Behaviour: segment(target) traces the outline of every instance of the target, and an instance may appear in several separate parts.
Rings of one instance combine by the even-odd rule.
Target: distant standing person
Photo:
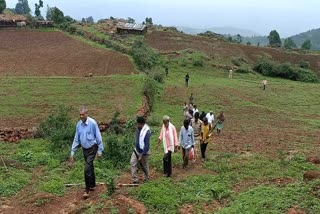
[[[188,87],[188,83],[189,79],[190,78],[188,72],[185,76],[185,83],[186,87]]]
[[[147,181],[149,178],[149,154],[150,142],[151,132],[149,127],[146,123],[144,118],[138,115],[137,120],[136,139],[134,151],[131,156],[130,165],[131,163],[131,172],[132,180],[134,184],[138,184],[139,183],[138,172],[138,166],[140,166],[144,172],[144,181]]]
[[[78,147],[82,147],[85,163],[84,173],[85,181],[85,193],[83,194],[83,198],[86,199],[89,197],[89,192],[94,190],[96,186],[94,167],[93,162],[97,154],[98,158],[102,157],[102,151],[104,150],[102,141],[102,137],[98,126],[96,121],[88,116],[88,111],[87,107],[83,106],[79,109],[80,115],[80,120],[76,126],[76,131],[75,135],[71,149],[71,153],[70,160],[73,164],[74,160],[74,155]]]
[[[231,79],[233,74],[233,70],[231,68],[229,71],[229,78]]]
[[[189,99],[189,105],[190,103],[193,107],[194,101],[193,92],[192,94],[191,92]]]
[[[169,72],[169,71],[168,67],[165,67],[165,73],[167,77]]]
[[[265,78],[262,82],[262,86],[264,91],[266,88],[266,84],[267,86],[268,82]]]
[[[190,123],[191,122],[187,119],[185,119],[183,125],[180,130],[179,139],[179,148],[182,147],[183,165],[183,167],[185,170],[188,164],[189,156],[189,154],[191,150],[194,146],[194,133],[193,128],[189,125]]]
[[[223,124],[225,120],[225,118],[223,113],[222,110],[217,118],[217,123],[216,125],[217,131],[218,136],[223,128]]]
[[[172,165],[171,158],[172,154],[176,151],[178,145],[178,141],[176,129],[174,125],[170,123],[170,118],[166,114],[163,118],[163,124],[158,141],[156,148],[157,150],[161,141],[163,141],[164,154],[163,159],[163,169],[164,177],[170,177],[172,173]]]
[[[211,125],[206,117],[204,117],[202,126],[201,127],[201,144],[200,142],[201,153],[202,161],[204,161],[206,157],[205,154],[210,135]]]

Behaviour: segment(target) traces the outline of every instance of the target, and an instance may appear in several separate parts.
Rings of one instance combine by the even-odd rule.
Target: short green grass
[[[24,119],[28,118],[33,119],[46,116],[51,111],[55,109],[60,105],[70,106],[77,110],[82,105],[88,105],[90,110],[90,115],[98,121],[108,121],[117,109],[120,113],[121,117],[127,118],[135,114],[137,110],[142,103],[141,93],[143,75],[130,75],[124,76],[114,75],[114,76],[86,78],[49,77],[2,77],[0,80],[1,87],[0,92],[0,102],[2,119],[19,120],[23,114]],[[76,113],[73,118],[78,117]]]

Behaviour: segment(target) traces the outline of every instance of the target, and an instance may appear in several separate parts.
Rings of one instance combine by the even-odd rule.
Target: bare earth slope
[[[299,63],[303,59],[309,61],[313,69],[319,73],[320,73],[320,55],[316,55],[306,54],[305,55],[293,53],[288,53],[278,49],[272,48],[251,46],[227,43],[218,39],[212,38],[208,38],[183,34],[179,33],[155,31],[148,35],[147,35],[145,40],[147,44],[154,48],[162,53],[168,53],[188,49],[188,48],[207,53],[209,56],[216,57],[228,58],[235,57],[243,57],[248,59],[251,63],[256,61],[259,56],[269,55],[275,60],[281,62],[290,62],[295,64]]]
[[[116,74],[129,74],[134,71],[134,67],[127,57],[118,53],[94,48],[79,41],[73,39],[60,32],[41,32],[21,30],[6,30],[0,32],[0,75],[25,76],[83,76],[91,72],[94,76]]]

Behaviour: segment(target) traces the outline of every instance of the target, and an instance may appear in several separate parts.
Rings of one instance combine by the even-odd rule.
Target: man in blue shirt
[[[135,148],[133,153],[132,154],[130,162],[131,166],[131,172],[132,180],[134,184],[138,184],[139,183],[138,172],[138,164],[142,167],[145,174],[145,180],[146,182],[149,178],[149,152],[150,142],[151,132],[149,127],[146,123],[144,118],[138,115],[137,119],[136,140]]]
[[[190,121],[187,119],[184,120],[184,125],[181,127],[179,137],[179,148],[182,147],[183,163],[183,167],[185,170],[188,164],[189,154],[192,148],[194,148],[194,131],[192,127],[190,125]]]
[[[88,116],[88,109],[84,106],[80,108],[80,120],[76,126],[76,132],[73,143],[71,148],[71,152],[70,161],[74,163],[74,154],[78,147],[82,147],[84,156],[85,164],[84,173],[86,189],[83,198],[85,199],[89,197],[89,191],[93,191],[96,185],[95,178],[94,167],[93,163],[95,156],[102,157],[103,145],[102,141],[102,137],[98,126],[96,121]]]

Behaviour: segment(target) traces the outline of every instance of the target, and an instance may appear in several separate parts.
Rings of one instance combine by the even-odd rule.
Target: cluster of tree
[[[272,47],[281,47],[282,42],[281,41],[280,37],[277,31],[276,30],[272,30],[274,31],[271,31],[268,37],[269,41],[269,45]],[[290,50],[294,48],[297,48],[297,46],[292,39],[292,38],[288,37],[290,38],[285,39],[284,42],[283,47],[286,49]],[[310,50],[312,45],[311,42],[311,40],[307,39],[302,43],[301,48],[301,49],[308,50]]]
[[[227,40],[227,41],[236,43],[240,43],[249,45],[256,44],[257,46],[262,45],[267,45],[271,47],[277,47],[275,48],[283,47],[288,50],[293,50],[291,49],[299,48],[298,47],[294,41],[293,37],[290,37],[286,39],[282,40],[281,39],[279,34],[276,30],[272,30],[269,34],[268,37],[264,36],[244,37],[238,34],[235,36],[228,35]],[[310,39],[305,39],[304,41],[300,43],[301,45],[301,49],[306,50],[310,50],[312,46],[312,43]],[[320,33],[320,28],[319,31]]]
[[[145,21],[142,22],[142,24],[151,25],[153,25],[153,21],[151,17],[147,17],[146,16]],[[135,24],[136,23],[135,19],[134,19],[130,17],[128,17],[126,21],[127,21],[127,23]],[[110,16],[111,20],[113,17],[114,20],[113,16],[112,18]]]
[[[89,18],[82,18],[82,21],[80,22],[85,23],[92,23],[90,24],[94,23],[94,20],[92,16],[87,17]]]
[[[41,15],[40,7],[41,9],[43,6],[43,1],[41,0],[39,0],[39,4],[35,3],[35,16],[39,19],[43,19],[43,17]]]
[[[0,15],[3,11],[4,10],[6,9],[6,1],[4,0],[0,0]]]
[[[307,40],[310,40],[311,45],[312,43],[311,49],[318,50],[320,50],[320,28],[316,29],[313,29],[296,35],[292,36],[291,37],[294,42],[295,42],[298,47],[300,47],[304,44],[302,43],[305,43],[307,44],[303,45],[308,47],[308,42],[306,43],[306,39]]]
[[[150,18],[146,17],[144,22],[141,24],[152,25],[153,25],[153,22],[151,16]]]

